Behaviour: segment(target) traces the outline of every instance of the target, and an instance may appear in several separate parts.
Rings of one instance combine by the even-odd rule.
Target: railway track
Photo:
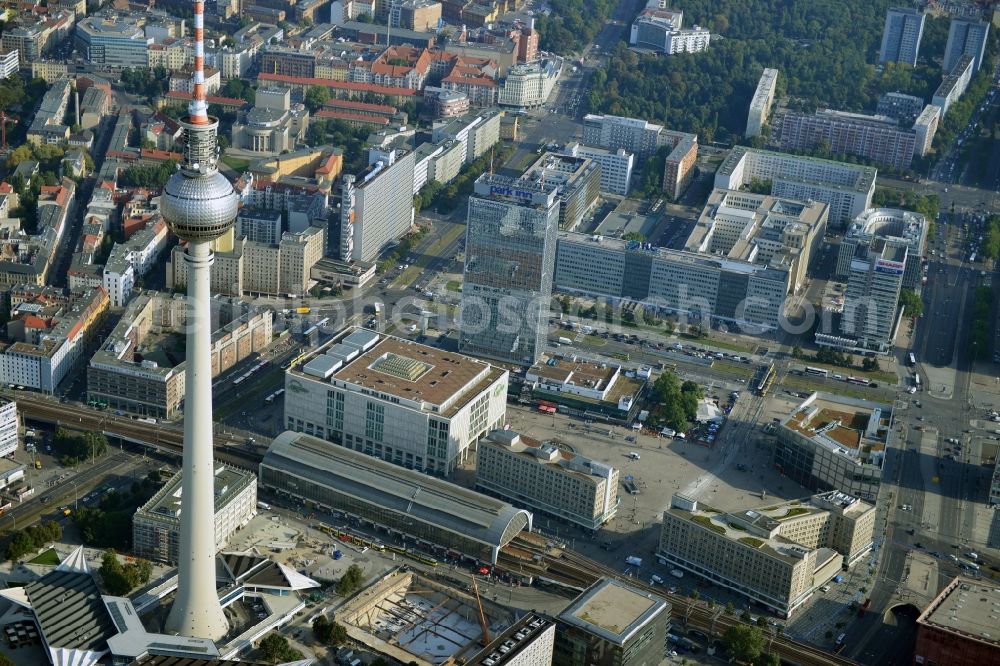
[[[516,546],[543,556],[538,568],[548,567],[557,562],[560,575],[588,581],[588,585],[605,578],[618,580],[643,591],[662,597],[670,602],[673,618],[682,622],[685,627],[698,629],[713,638],[720,638],[730,626],[745,624],[739,618],[725,615],[721,607],[710,609],[694,600],[680,595],[669,593],[661,587],[657,587],[628,576],[617,570],[571,550],[563,548],[559,558],[552,558],[535,543],[518,538],[515,542]],[[857,663],[851,660],[794,640],[781,634],[773,633],[768,636],[768,651],[778,654],[785,662],[805,666],[847,666]]]

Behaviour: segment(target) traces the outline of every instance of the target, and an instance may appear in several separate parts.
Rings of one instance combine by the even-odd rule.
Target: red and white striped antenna
[[[195,0],[194,5],[195,58],[193,99],[189,107],[189,123],[196,125],[206,125],[210,123],[206,98],[204,72],[204,0]]]

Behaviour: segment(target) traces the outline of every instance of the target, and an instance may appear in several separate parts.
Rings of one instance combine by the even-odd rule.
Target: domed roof
[[[161,213],[172,231],[183,240],[196,241],[214,240],[223,234],[234,224],[238,209],[238,198],[230,182],[219,171],[193,176],[181,171],[174,174],[165,186],[161,202]]]

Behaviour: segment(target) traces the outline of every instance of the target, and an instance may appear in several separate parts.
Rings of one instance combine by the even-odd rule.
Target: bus
[[[557,409],[556,404],[546,401],[539,401],[538,406],[538,411],[541,413],[547,413],[552,414],[556,413]]]
[[[907,361],[908,361],[908,365],[912,367],[916,365],[915,355],[912,352],[908,354]]]
[[[809,375],[827,377],[829,376],[829,370],[808,366],[805,369],[805,374]]]
[[[869,379],[859,377],[849,376],[847,380],[850,383],[860,385],[867,386],[871,383]]]

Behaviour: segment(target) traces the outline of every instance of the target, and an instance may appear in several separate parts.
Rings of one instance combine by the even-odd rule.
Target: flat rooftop
[[[736,146],[729,153],[717,169],[717,176],[730,176],[744,157],[781,159],[789,163],[796,163],[814,166],[818,169],[826,169],[831,176],[835,172],[841,175],[850,174],[847,182],[838,182],[831,177],[815,178],[795,174],[779,168],[775,178],[814,184],[833,189],[838,189],[865,193],[872,187],[877,175],[877,168],[868,166],[851,164],[821,158]]]
[[[503,449],[509,453],[525,460],[532,461],[540,465],[546,465],[568,474],[572,474],[582,478],[591,478],[594,462],[587,457],[559,447],[550,442],[545,442],[522,435],[512,430],[497,430],[492,432],[480,443],[487,442]],[[597,463],[601,467],[614,470],[609,466],[601,463]]]
[[[669,605],[663,599],[640,591],[615,580],[605,579],[596,583],[573,602],[559,617],[564,622],[590,632],[619,645],[623,644],[657,615],[663,612],[669,613]]]
[[[868,458],[871,453],[884,451],[892,416],[891,407],[849,398],[838,398],[829,394],[813,393],[782,422],[782,426],[808,438],[817,444],[851,458]]]
[[[178,472],[143,506],[136,513],[148,519],[156,519],[172,521],[179,520],[181,512],[181,488],[182,472]],[[256,477],[252,472],[216,463],[214,483],[215,507],[216,511],[250,483],[256,483]]]
[[[1000,627],[996,619],[997,609],[1000,605],[1000,586],[986,581],[977,581],[965,578],[955,578],[928,607],[918,619],[918,623],[959,635],[988,643],[994,646],[1000,646]]]

